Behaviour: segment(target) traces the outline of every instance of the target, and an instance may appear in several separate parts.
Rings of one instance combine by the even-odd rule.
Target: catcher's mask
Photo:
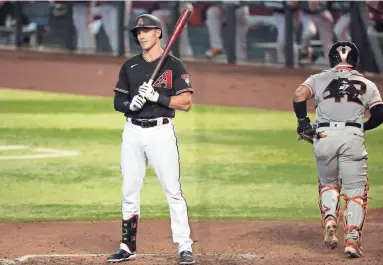
[[[138,38],[137,37],[137,33],[138,29],[143,28],[148,28],[159,29],[161,30],[160,39],[162,38],[162,26],[160,21],[157,17],[150,14],[143,14],[138,17],[136,21],[135,27],[132,28],[131,31],[132,34],[136,43],[139,44]]]
[[[331,48],[328,55],[329,62],[331,67],[334,67],[339,64],[346,64],[351,65],[354,69],[358,63],[359,57],[359,51],[357,47],[354,43],[346,41],[342,42],[336,42]]]

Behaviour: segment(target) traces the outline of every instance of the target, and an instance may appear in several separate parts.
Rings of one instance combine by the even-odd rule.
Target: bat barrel
[[[153,82],[154,82],[154,80],[168,55],[169,54],[171,49],[181,33],[191,14],[191,10],[185,9],[181,14],[176,24],[172,34],[167,44],[163,54],[158,63],[149,81],[150,86]]]

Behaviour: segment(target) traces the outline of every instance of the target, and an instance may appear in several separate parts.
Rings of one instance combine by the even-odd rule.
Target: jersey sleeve
[[[113,90],[116,92],[122,93],[125,94],[129,94],[129,84],[125,69],[125,65],[123,64],[121,67],[119,74],[119,77],[117,82]]]
[[[174,83],[173,90],[174,88],[174,93],[175,95],[179,95],[186,92],[192,92],[193,94],[193,91],[191,83],[190,76],[187,70],[185,65],[181,62],[177,67],[178,67],[177,71],[175,71]]]
[[[367,86],[365,108],[368,109],[370,109],[375,106],[379,104],[383,104],[381,96],[379,91],[376,85],[374,84]]]
[[[304,86],[310,89],[311,94],[310,98],[314,97],[315,95],[315,80],[313,75],[312,75],[304,81],[301,85],[302,86]]]

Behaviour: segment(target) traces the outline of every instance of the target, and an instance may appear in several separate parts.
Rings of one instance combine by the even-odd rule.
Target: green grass
[[[0,219],[29,221],[40,220],[107,220],[120,218],[121,183],[119,159],[122,132],[124,125],[123,115],[114,111],[111,98],[81,96],[39,92],[0,89],[0,148],[4,145],[24,145],[30,148],[50,148],[81,151],[81,156],[55,158],[20,160],[0,160]],[[175,121],[177,134],[180,141],[182,186],[192,219],[275,219],[318,220],[316,171],[311,146],[304,142],[297,142],[295,114],[289,112],[271,111],[224,107],[193,106],[189,113],[178,112]],[[367,133],[370,192],[369,210],[383,206],[383,182],[382,151],[381,128]],[[165,197],[153,171],[149,167],[141,197],[142,219],[167,219],[169,211]],[[0,156],[32,154],[30,149],[6,151],[0,149]]]

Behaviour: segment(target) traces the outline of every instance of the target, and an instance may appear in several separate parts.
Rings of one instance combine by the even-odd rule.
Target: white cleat
[[[358,258],[362,257],[362,253],[361,248],[357,242],[355,240],[349,239],[350,240],[346,240],[345,246],[345,250],[344,253],[346,257],[351,258]]]
[[[337,224],[335,220],[331,218],[329,218],[325,225],[325,229],[324,234],[325,232],[324,240],[326,247],[330,249],[334,249],[337,247],[338,243],[338,239],[336,235]]]

